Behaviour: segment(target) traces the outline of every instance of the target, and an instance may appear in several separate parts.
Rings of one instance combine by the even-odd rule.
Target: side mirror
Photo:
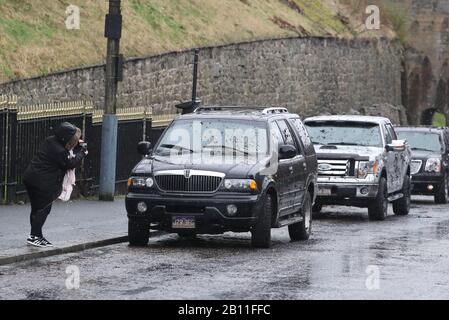
[[[151,143],[147,141],[141,141],[143,142],[139,142],[137,148],[138,153],[142,155],[142,156],[146,156],[150,154],[151,150]]]
[[[386,151],[389,152],[400,152],[405,151],[406,147],[406,141],[404,140],[393,140],[391,144],[387,144],[386,147]]]
[[[279,148],[279,158],[280,160],[285,159],[290,159],[296,156],[297,154],[297,150],[294,146],[290,145],[281,145]]]

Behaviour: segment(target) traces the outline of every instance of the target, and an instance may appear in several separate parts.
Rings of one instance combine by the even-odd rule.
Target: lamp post
[[[105,25],[105,36],[107,39],[107,53],[105,79],[105,93],[104,110],[102,126],[100,174],[99,200],[106,201],[113,201],[115,192],[116,165],[117,149],[117,136],[118,120],[116,115],[117,93],[118,82],[121,71],[121,58],[119,54],[122,25],[121,4],[121,0],[109,0],[109,12],[106,16]]]

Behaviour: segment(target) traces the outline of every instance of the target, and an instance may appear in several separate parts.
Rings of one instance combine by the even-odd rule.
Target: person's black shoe
[[[47,238],[42,237],[41,240],[43,244],[47,247],[53,247],[53,244],[46,239]]]
[[[46,247],[47,245],[43,242],[44,238],[41,237],[31,236],[28,238],[27,239],[27,244],[38,247]]]

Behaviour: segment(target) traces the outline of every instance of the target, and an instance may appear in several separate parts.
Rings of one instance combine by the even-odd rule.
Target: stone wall
[[[214,47],[201,48],[200,56],[198,94],[205,105],[243,105],[286,106],[292,111],[304,116],[328,113],[334,114],[351,113],[380,113],[390,115],[396,123],[400,123],[401,105],[401,45],[385,40],[341,40],[330,38],[290,38],[267,40]],[[120,83],[118,104],[123,107],[149,105],[154,107],[155,113],[175,113],[174,105],[182,101],[190,100],[193,51],[184,51],[127,60],[125,66],[124,81]],[[99,65],[36,78],[0,84],[0,92],[6,94],[17,94],[22,105],[55,101],[78,100],[93,100],[98,107],[102,107],[104,96],[104,65]],[[386,112],[384,107],[390,105],[392,109]],[[379,110],[373,105],[384,106]]]
[[[407,109],[408,121],[413,124],[421,124],[427,111],[438,111],[446,114],[449,121],[449,1],[445,0],[398,0],[408,11],[410,15],[410,29],[407,39],[406,62],[405,66],[406,74],[406,81],[404,89],[404,104]]]

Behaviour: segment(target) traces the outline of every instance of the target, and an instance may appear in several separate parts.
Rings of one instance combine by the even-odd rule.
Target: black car
[[[399,127],[397,132],[400,139],[406,139],[412,149],[412,161],[411,165],[412,183],[412,193],[423,195],[434,195],[436,204],[445,204],[448,202],[449,178],[449,128],[423,127]]]
[[[145,157],[133,170],[128,183],[128,193],[126,197],[126,205],[129,221],[129,241],[131,245],[144,245],[148,243],[150,229],[161,230],[184,237],[193,237],[198,234],[220,234],[228,231],[252,233],[252,246],[257,247],[269,247],[271,243],[271,228],[289,226],[289,234],[293,241],[308,239],[311,232],[311,210],[316,194],[317,162],[314,148],[298,115],[292,114],[283,108],[200,107],[195,112],[177,117],[164,132],[152,150],[149,142],[140,142],[138,149]]]

